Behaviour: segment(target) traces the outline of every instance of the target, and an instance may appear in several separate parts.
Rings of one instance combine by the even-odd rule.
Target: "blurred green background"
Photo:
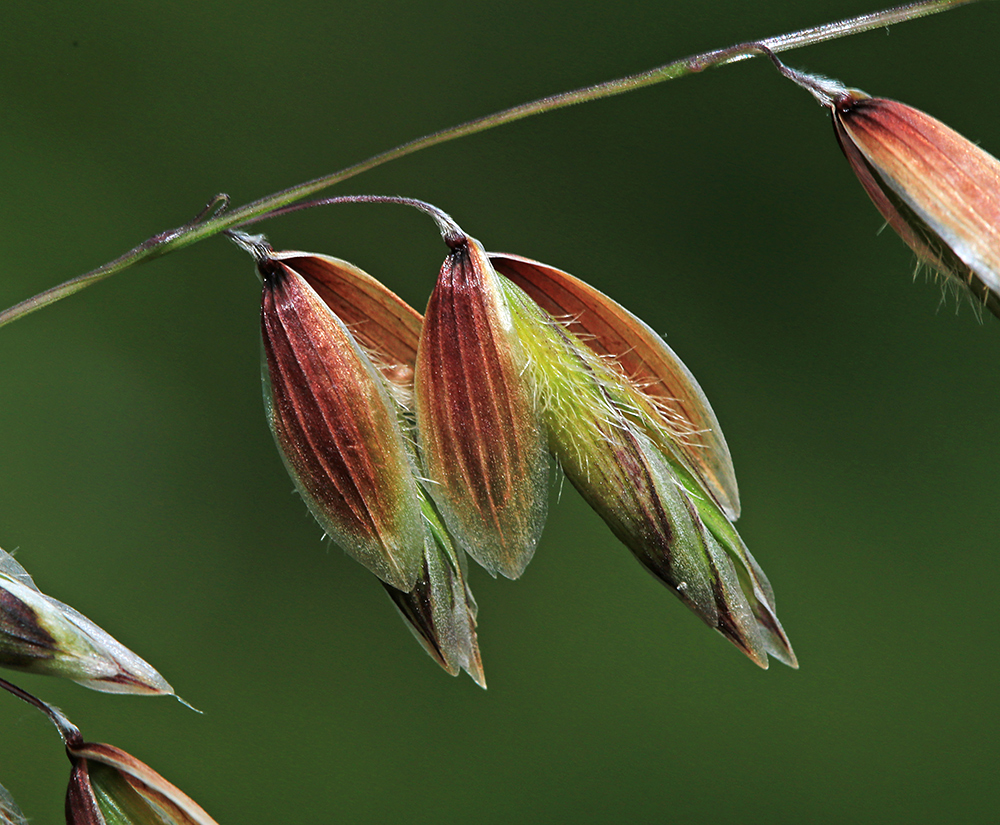
[[[90,738],[126,748],[185,789],[223,824],[270,822],[879,822],[986,822],[1000,806],[997,621],[1000,322],[941,299],[938,285],[912,280],[913,256],[881,223],[836,145],[826,113],[758,59],[622,97],[543,116],[412,156],[348,182],[337,193],[404,194],[436,202],[490,248],[536,257],[591,281],[662,331],[707,391],[731,445],[742,492],[741,534],[770,577],[802,670],[759,670],[646,575],[567,485],[553,509],[536,558],[518,583],[472,571],[489,691],[447,676],[417,647],[373,578],[322,537],[286,477],[263,418],[259,384],[258,283],[246,256],[218,237],[115,278],[0,331],[0,544],[17,555],[45,592],[72,604],[157,666],[202,717],[169,700],[103,696],[49,679],[13,676],[23,687],[60,706]],[[240,203],[352,163],[408,139],[522,101],[636,71],[685,55],[876,9],[875,0],[468,4],[463,1],[104,2],[6,3],[0,66],[0,233],[4,251],[0,303],[4,307],[109,260],[155,232],[186,222],[217,191]],[[920,107],[1000,154],[1000,112],[996,105],[1000,8],[985,4],[789,54],[787,62]],[[274,246],[327,252],[354,261],[422,308],[445,251],[428,219],[395,206],[341,206],[265,224]],[[0,695],[0,778],[35,823],[59,823],[68,768],[55,733],[35,710]]]

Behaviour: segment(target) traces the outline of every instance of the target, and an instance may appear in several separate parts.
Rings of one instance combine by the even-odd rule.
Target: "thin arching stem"
[[[418,199],[395,196],[369,195],[351,195],[326,198],[305,202],[300,202],[279,208],[251,218],[242,223],[241,228],[263,220],[273,218],[310,208],[340,204],[394,204],[414,208],[431,217],[435,222],[445,242],[450,246],[467,241],[467,237],[451,216],[434,205]]]
[[[71,722],[56,708],[38,699],[31,694],[4,679],[0,678],[0,688],[8,692],[43,712],[57,728],[66,746],[72,746],[82,744],[83,738],[78,728]]]
[[[636,74],[529,102],[415,139],[333,173],[267,196],[244,206],[228,211],[220,209],[227,197],[219,194],[191,223],[158,234],[109,263],[39,294],[0,313],[0,326],[57,301],[136,264],[187,246],[314,195],[334,185],[380,165],[430,147],[532,116],[577,104],[621,94],[769,52],[776,53],[863,32],[966,5],[979,0],[923,0],[886,10],[691,56]]]

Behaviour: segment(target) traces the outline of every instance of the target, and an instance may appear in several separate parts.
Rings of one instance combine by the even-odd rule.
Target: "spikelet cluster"
[[[313,253],[273,251],[261,238],[241,240],[254,255],[263,284],[264,387],[269,421],[282,457],[305,502],[329,535],[376,576],[424,649],[452,675],[463,669],[485,687],[476,631],[477,606],[467,583],[466,555],[494,575],[519,578],[534,555],[545,519],[551,458],[640,563],[704,620],[765,668],[770,655],[796,667],[796,658],[776,616],[772,589],[731,523],[739,516],[739,497],[728,447],[712,409],[691,373],[656,333],[613,300],[565,272],[523,257],[486,252],[480,242],[457,230],[446,233],[449,250],[423,317],[370,276],[345,261]]]

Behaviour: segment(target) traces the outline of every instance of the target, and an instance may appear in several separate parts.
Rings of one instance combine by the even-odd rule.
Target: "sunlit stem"
[[[541,113],[628,92],[769,52],[775,53],[855,34],[970,4],[979,0],[925,0],[761,40],[751,41],[685,58],[636,74],[529,102],[418,138],[326,176],[284,190],[230,211],[220,211],[226,196],[216,196],[203,213],[190,223],[154,236],[115,260],[33,297],[0,313],[0,326],[57,301],[136,264],[184,247],[316,194],[333,185],[388,162],[430,147]]]

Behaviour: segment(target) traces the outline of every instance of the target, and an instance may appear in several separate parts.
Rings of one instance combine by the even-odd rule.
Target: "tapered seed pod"
[[[495,269],[519,287],[550,316],[559,320],[566,330],[604,361],[607,368],[618,373],[627,386],[642,389],[635,397],[638,413],[652,422],[648,433],[664,450],[676,452],[692,469],[730,519],[736,520],[740,512],[738,488],[729,449],[715,415],[704,393],[692,374],[660,336],[632,313],[590,285],[559,269],[519,256],[500,253],[488,253]],[[663,433],[671,435],[666,441],[659,437]]]
[[[961,284],[994,314],[1000,316],[1000,161],[932,116],[897,101],[870,97],[852,89],[836,97],[831,105],[834,127],[840,146],[870,198],[888,222],[922,260]]]
[[[397,407],[378,369],[345,325],[294,267],[277,257],[265,257],[257,263],[263,280],[262,326],[265,360],[265,396],[269,422],[289,473],[314,516],[334,541],[385,582],[407,592],[414,587],[423,565],[424,530],[413,463],[398,422]]]
[[[771,53],[771,58],[782,74],[811,93],[816,100],[831,112],[835,135],[856,176],[883,217],[917,255],[921,261],[969,293],[975,301],[1000,317],[1000,161],[932,116],[898,101],[872,97],[832,79],[788,68]]]
[[[405,445],[411,451],[413,438],[409,409],[412,400],[415,359],[423,317],[378,281],[350,263],[328,256],[295,251],[271,252],[266,256],[296,271],[349,330],[352,337],[379,372],[392,398]],[[486,687],[476,634],[476,603],[466,582],[462,551],[456,549],[422,487],[415,487],[421,509],[422,565],[412,588],[405,591],[381,582],[410,630],[428,653],[452,676],[464,668],[480,686]]]
[[[675,433],[648,415],[648,402],[641,399],[644,389],[631,383],[600,340],[583,343],[564,321],[557,321],[511,282],[501,281],[507,292],[514,325],[528,353],[528,363],[536,384],[550,447],[571,482],[648,571],[665,584],[709,625],[722,633],[762,667],[766,667],[768,653],[795,667],[797,662],[774,611],[773,592],[718,503],[694,472],[677,456],[685,451],[669,448]],[[618,306],[593,289],[587,295],[600,318]],[[688,398],[701,395],[695,384],[678,394]],[[642,325],[637,336],[645,339],[648,328]],[[605,351],[602,359],[593,348]],[[682,371],[675,368],[673,381]]]
[[[40,592],[24,568],[0,548],[0,666],[28,672],[63,677],[100,692],[157,695],[174,695],[173,689],[155,669],[87,618],[69,606]]]
[[[430,482],[427,487],[445,523],[462,547],[488,571],[514,578],[520,576],[532,556],[545,520],[547,463],[543,433],[522,347],[511,327],[510,312],[495,273],[479,241],[464,237],[454,242],[428,304],[417,357],[415,396],[420,451]]]

